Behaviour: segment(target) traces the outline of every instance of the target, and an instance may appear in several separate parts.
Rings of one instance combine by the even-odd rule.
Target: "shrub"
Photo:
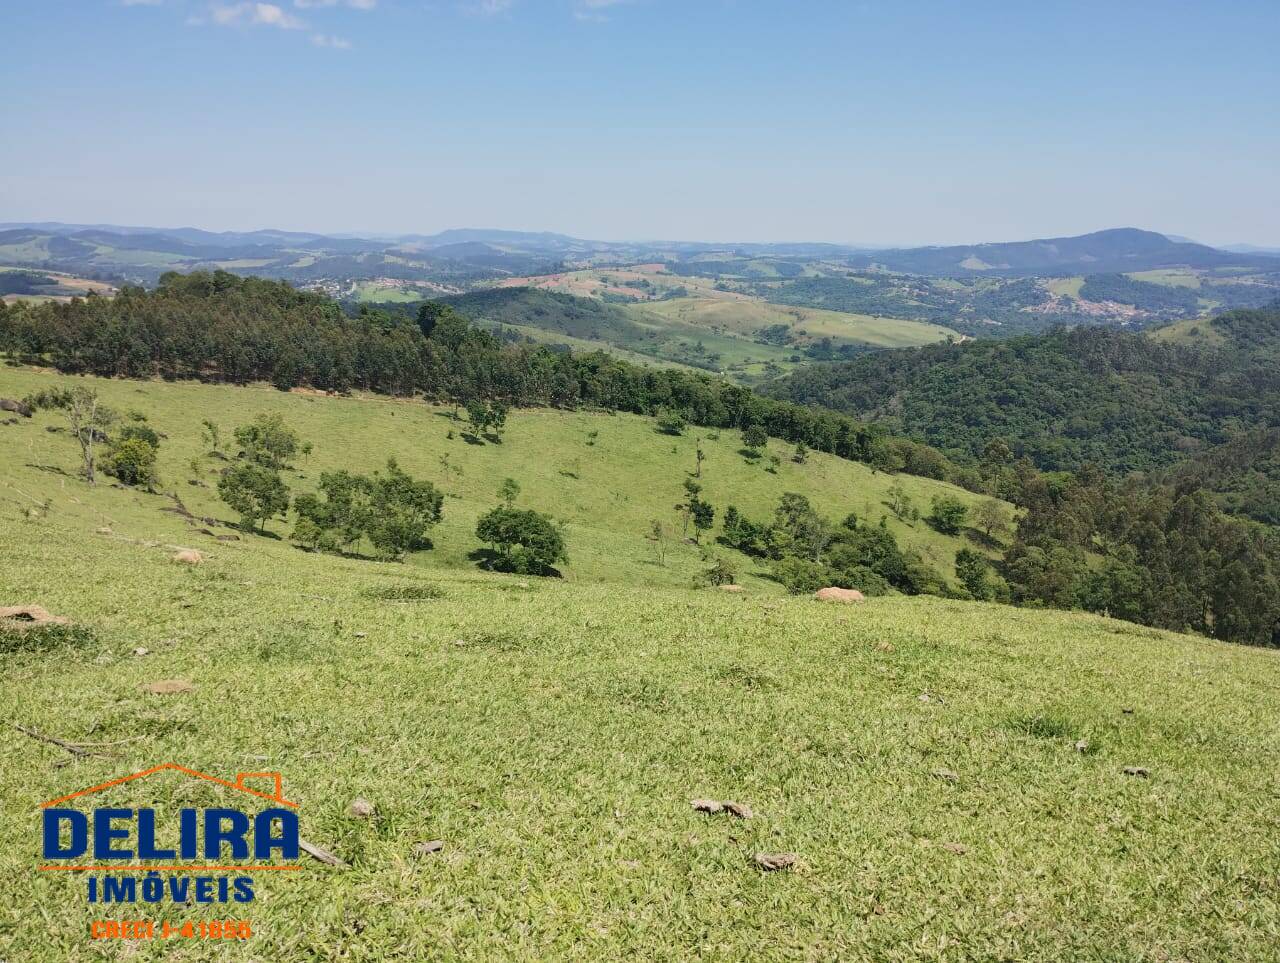
[[[110,446],[103,467],[104,471],[127,485],[152,487],[156,479],[157,446],[140,436],[134,435],[120,438]]]
[[[783,585],[789,593],[795,595],[812,593],[830,584],[830,575],[823,565],[795,556],[787,556],[773,565],[772,577]]]
[[[498,506],[480,518],[476,530],[477,537],[494,547],[497,556],[491,563],[496,570],[535,575],[553,574],[555,563],[568,561],[563,537],[559,529],[549,517],[535,511]]]
[[[706,585],[718,586],[736,583],[736,570],[731,562],[718,556],[702,574],[701,579]]]
[[[967,517],[968,511],[966,505],[957,498],[949,495],[934,496],[931,504],[933,508],[927,520],[940,534],[955,535],[961,531]]]
[[[675,436],[679,436],[683,434],[687,426],[686,420],[680,412],[673,410],[663,410],[656,418],[656,430],[660,433]]]

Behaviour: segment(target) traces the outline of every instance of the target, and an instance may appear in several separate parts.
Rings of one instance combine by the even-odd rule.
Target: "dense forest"
[[[999,439],[1044,470],[1075,470],[1090,462],[1114,474],[1165,468],[1255,427],[1280,425],[1280,368],[1275,362],[1280,341],[1280,308],[1225,313],[1210,323],[1227,338],[1223,347],[1161,342],[1142,335],[1101,328],[1079,328],[1005,340],[931,346],[917,350],[882,352],[845,363],[806,368],[766,389],[772,396],[873,418],[962,458],[977,458],[990,440]]]
[[[1177,318],[1196,313],[1200,309],[1199,297],[1196,290],[1191,288],[1158,284],[1134,279],[1122,274],[1096,274],[1086,276],[1079,292],[1080,297],[1093,302],[1111,301],[1132,306],[1165,318]]]

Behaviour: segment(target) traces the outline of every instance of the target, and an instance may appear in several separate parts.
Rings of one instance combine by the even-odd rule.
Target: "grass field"
[[[1224,345],[1228,340],[1224,334],[1214,326],[1210,318],[1201,317],[1185,319],[1153,329],[1147,333],[1152,338],[1159,341],[1191,343],[1206,345]]]
[[[1185,269],[1160,269],[1147,271],[1129,273],[1127,276],[1135,280],[1158,284],[1173,287],[1182,287],[1196,289],[1201,288],[1201,280],[1199,274],[1194,271]]]
[[[1078,299],[1085,279],[1081,276],[1058,278],[1046,280],[1045,285],[1050,292],[1056,296]]]
[[[916,346],[937,342],[956,334],[948,328],[928,323],[774,304],[720,285],[710,279],[669,274],[658,264],[619,269],[589,269],[539,277],[507,279],[499,287],[529,287],[598,299],[613,297],[641,298],[624,309],[645,332],[645,337],[596,343],[595,347],[619,354],[634,353],[666,363],[675,363],[723,373],[743,383],[753,384],[788,373],[804,361],[803,349],[827,337],[836,348],[848,344],[862,349]],[[788,343],[766,343],[759,335],[765,329],[778,324],[791,329]]]
[[[403,286],[393,286],[370,281],[356,283],[354,287],[355,299],[360,302],[379,303],[410,303],[422,300],[424,296],[421,291],[411,287]]]
[[[704,298],[682,298],[638,306],[634,310],[690,325],[730,332],[739,336],[751,336],[761,329],[778,324],[788,325],[804,342],[829,337],[838,343],[855,342],[886,348],[918,346],[944,340],[956,333],[942,326],[921,322],[782,305],[761,301],[732,301]]]
[[[280,394],[266,389],[97,381],[112,405],[139,409],[165,434],[162,475],[196,513],[224,514],[207,489],[187,485],[201,417],[232,427],[258,411],[281,411],[317,449],[289,481],[301,489],[324,467],[373,467],[390,454],[449,491],[436,548],[401,565],[305,553],[273,537],[216,542],[165,511],[166,498],[76,479],[73,445],[47,415],[0,428],[0,604],[38,602],[93,631],[77,648],[5,653],[0,695],[7,722],[65,740],[121,744],[108,756],[76,756],[5,726],[0,737],[0,959],[470,959],[1263,960],[1280,958],[1279,664],[1275,654],[1159,632],[1101,618],[932,599],[881,598],[850,608],[779,596],[775,585],[747,575],[742,596],[688,587],[697,553],[685,546],[660,569],[640,533],[646,518],[674,502],[693,441],[657,436],[643,418],[517,411],[501,446],[446,440],[447,418],[421,404]],[[124,917],[177,921],[249,917],[256,933],[248,945],[91,942],[83,875],[37,872],[39,802],[170,760],[218,775],[278,769],[301,810],[303,835],[350,864],[258,876],[258,901],[239,907],[139,904]],[[572,561],[559,581],[484,574],[467,563],[468,527],[507,474],[522,482],[521,502],[564,518]],[[773,476],[743,464],[726,432],[703,467],[708,496],[763,515],[781,490],[807,491],[827,513],[875,506],[890,478],[820,455]],[[165,807],[205,799],[187,780],[167,774],[111,790],[111,805]],[[13,397],[55,380],[46,373],[0,368],[0,396]],[[740,800],[755,812],[749,820],[692,811],[693,797]],[[794,868],[765,874],[753,862],[757,852],[795,853]],[[160,697],[139,690],[156,679],[185,679],[192,691]],[[199,568],[169,562],[175,544],[207,552]],[[944,554],[958,543],[907,530]],[[374,804],[372,818],[350,814],[357,797]],[[405,586],[431,598],[390,601]],[[920,498],[937,486],[904,478]],[[439,852],[414,852],[424,840],[441,840]]]

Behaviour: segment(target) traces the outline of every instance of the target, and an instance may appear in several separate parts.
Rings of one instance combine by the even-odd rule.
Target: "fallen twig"
[[[330,852],[304,839],[299,838],[298,843],[300,849],[319,861],[328,865],[346,868],[348,868],[348,864]]]
[[[76,743],[43,734],[14,723],[14,728],[36,740],[57,746],[77,756],[92,756],[111,757],[117,754],[100,752],[95,750],[122,745],[142,740],[145,736],[138,736],[110,742],[86,743]]]

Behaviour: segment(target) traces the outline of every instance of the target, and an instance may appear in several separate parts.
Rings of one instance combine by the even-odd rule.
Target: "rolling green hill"
[[[743,594],[691,587],[697,549],[677,544],[662,567],[644,534],[648,518],[670,512],[693,460],[693,439],[658,435],[647,418],[544,410],[516,411],[501,444],[468,444],[443,410],[412,402],[213,385],[79,378],[162,434],[160,480],[197,518],[188,523],[171,497],[76,478],[76,446],[50,412],[0,426],[0,604],[37,602],[77,623],[63,638],[0,628],[6,725],[0,738],[0,889],[0,955],[7,959],[101,959],[85,928],[104,911],[85,902],[81,874],[35,872],[33,835],[39,802],[172,759],[218,775],[277,769],[301,807],[302,835],[346,863],[258,876],[251,949],[260,958],[794,958],[1269,959],[1280,922],[1280,899],[1270,875],[1279,825],[1270,760],[1280,751],[1280,666],[1275,653],[1165,633],[1093,616],[892,595],[850,607],[786,597],[744,565]],[[447,492],[435,547],[397,564],[306,552],[279,538],[239,533],[199,516],[227,517],[209,488],[222,461],[203,455],[202,418],[230,428],[260,411],[280,412],[316,448],[286,476],[301,491],[326,470],[375,466],[391,455]],[[766,513],[780,491],[807,491],[826,512],[885,513],[879,502],[895,479],[922,498],[944,487],[820,455],[772,474],[744,462],[729,434],[705,440],[704,489],[718,505],[733,497],[750,514]],[[562,579],[521,578],[476,570],[471,529],[505,475],[520,480],[520,501],[564,520],[571,558]],[[112,805],[167,807],[191,802],[190,783],[164,776],[112,790]],[[0,367],[0,396],[19,395],[59,381],[46,371]],[[900,537],[945,560],[958,542],[888,520]],[[162,915],[178,922],[226,918],[227,906],[174,905]],[[749,806],[749,819],[694,811],[690,800],[712,797]],[[108,747],[78,756],[29,734]],[[791,868],[765,873],[758,856],[791,853]],[[206,553],[198,567],[169,561],[177,546]],[[33,901],[43,909],[39,928],[16,915]],[[156,680],[181,680],[173,695],[144,692]]]
[[[627,356],[641,355],[657,361],[724,373],[748,384],[792,370],[805,361],[850,357],[880,348],[933,343],[956,335],[942,326],[912,321],[783,306],[741,296],[655,297],[620,305],[595,297],[581,297],[553,287],[498,287],[441,299],[477,324],[508,329],[541,342],[587,344]],[[593,278],[612,276],[593,272]]]
[[[739,432],[691,429],[681,438],[656,433],[652,419],[598,413],[524,409],[513,414],[501,444],[473,444],[463,439],[463,426],[447,417],[449,410],[416,402],[372,397],[346,399],[254,388],[79,379],[100,389],[105,402],[122,411],[140,411],[166,437],[161,447],[160,478],[196,515],[235,520],[214,490],[223,461],[206,461],[200,471],[191,470],[190,460],[208,450],[200,435],[203,419],[220,423],[224,436],[259,412],[281,413],[316,450],[293,485],[307,491],[325,470],[376,470],[391,456],[409,473],[431,479],[447,493],[444,523],[432,532],[437,549],[414,557],[415,566],[473,569],[475,519],[497,501],[496,488],[504,477],[514,477],[522,487],[521,504],[553,514],[566,525],[571,552],[566,579],[687,586],[704,565],[697,548],[675,539],[665,566],[654,565],[654,547],[646,537],[653,518],[675,526],[683,482],[695,468],[699,444],[706,455],[702,468],[703,495],[718,508],[717,518],[730,503],[752,518],[768,518],[784,491],[805,494],[824,515],[839,519],[851,511],[877,525],[881,518],[905,548],[919,552],[930,565],[950,577],[956,551],[970,542],[939,534],[922,521],[902,522],[885,504],[895,483],[924,508],[935,495],[949,494],[973,506],[981,497],[939,481],[875,471],[868,466],[813,452],[802,466],[789,460],[791,448],[773,440],[769,449],[782,457],[775,473],[766,470],[766,462],[744,459]],[[6,482],[27,491],[42,490],[57,472],[75,471],[76,446],[64,435],[50,434],[38,423],[22,421],[0,427],[7,445],[24,451],[20,474]],[[44,372],[0,367],[0,397],[19,398],[64,381]],[[734,551],[723,549],[755,589],[779,595],[780,586],[750,575],[757,565]],[[128,500],[163,519],[164,498],[136,496]]]

